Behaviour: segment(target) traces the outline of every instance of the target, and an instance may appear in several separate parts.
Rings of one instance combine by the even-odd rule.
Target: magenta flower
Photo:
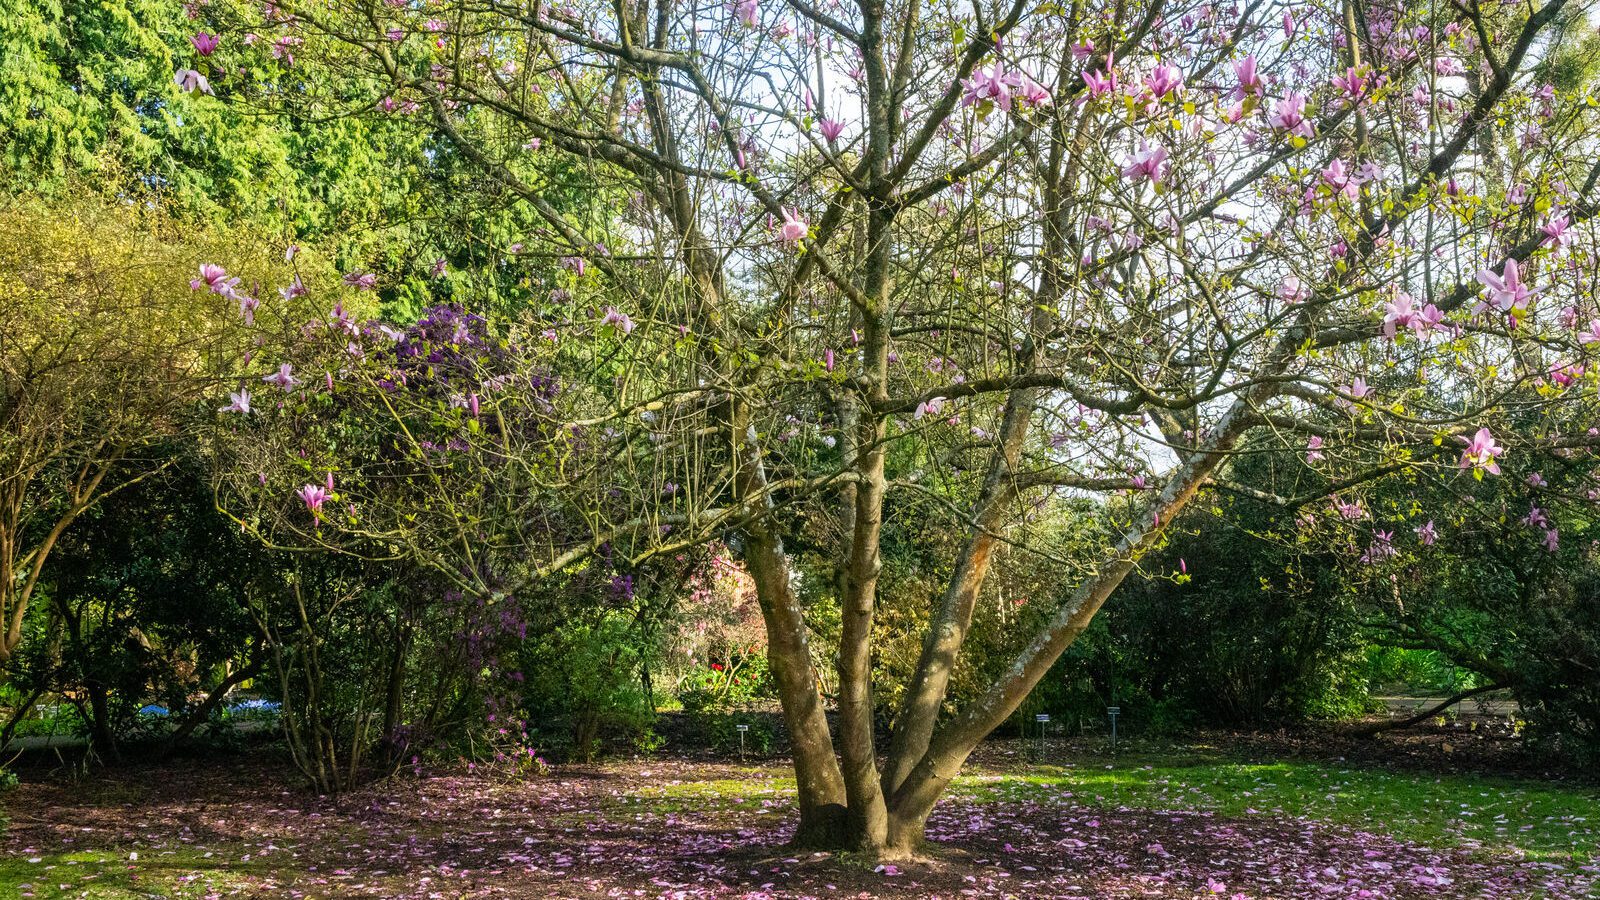
[[[197,290],[203,287],[208,287],[212,292],[227,296],[231,294],[234,288],[239,282],[238,277],[230,278],[223,267],[207,263],[199,266],[199,277],[190,281],[191,290]]]
[[[1121,171],[1121,176],[1135,181],[1148,180],[1153,184],[1159,184],[1167,174],[1168,152],[1164,146],[1158,143],[1153,146],[1146,142],[1141,142],[1139,149],[1127,162]]]
[[[1288,275],[1281,280],[1277,292],[1278,297],[1287,303],[1292,304],[1302,303],[1311,297],[1311,292],[1296,275]]]
[[[1019,83],[1017,89],[1017,99],[1025,105],[1036,107],[1047,105],[1052,102],[1052,96],[1049,90],[1025,73],[1018,73]]]
[[[308,290],[297,274],[289,285],[278,289],[281,297],[286,301],[291,300],[297,297],[307,294]]]
[[[1418,337],[1422,337],[1429,332],[1442,327],[1444,314],[1435,304],[1429,303],[1414,315],[1410,323],[1411,327]]]
[[[376,274],[371,273],[351,272],[345,274],[342,279],[344,285],[361,290],[370,290],[375,286],[377,278]]]
[[[782,210],[783,220],[779,228],[779,239],[785,243],[793,245],[798,244],[808,233],[809,228],[805,220],[801,218],[796,208],[792,207],[786,207]]]
[[[1462,468],[1472,468],[1476,477],[1481,478],[1483,472],[1498,475],[1501,471],[1496,461],[1506,451],[1496,443],[1489,429],[1485,427],[1479,429],[1471,439],[1461,436],[1457,436],[1466,446],[1463,450],[1458,465]]]
[[[1308,440],[1307,445],[1306,462],[1309,464],[1325,458],[1321,450],[1324,445],[1324,441],[1321,436],[1313,435]]]
[[[436,279],[441,277],[446,273],[448,264],[446,259],[442,257],[435,260],[430,269],[430,277]]]
[[[630,334],[635,327],[635,323],[624,313],[620,312],[613,306],[608,306],[604,309],[601,322],[602,326],[612,326],[624,334]]]
[[[1241,99],[1250,95],[1258,94],[1264,89],[1264,85],[1257,71],[1257,61],[1253,54],[1249,54],[1243,59],[1233,63],[1233,68],[1239,82],[1238,86],[1235,91],[1235,97]]]
[[[1181,90],[1183,85],[1183,77],[1181,71],[1173,66],[1162,64],[1156,66],[1149,77],[1144,82],[1146,88],[1155,99],[1164,99],[1170,95],[1175,97]]]
[[[917,405],[913,418],[919,420],[927,416],[936,416],[941,415],[946,398],[938,395]]]
[[[314,524],[320,524],[322,507],[329,498],[329,492],[321,486],[313,484],[306,484],[295,493],[302,499],[313,518]]]
[[[1569,364],[1553,363],[1548,370],[1548,378],[1551,384],[1561,388],[1566,388],[1576,383],[1585,374],[1585,368],[1582,364],[1576,363]]]
[[[834,145],[842,134],[845,124],[841,121],[828,118],[823,118],[818,121],[819,129],[829,145]]]
[[[1343,519],[1350,521],[1361,519],[1365,516],[1365,512],[1358,502],[1347,503],[1335,495],[1331,500],[1332,509]]]
[[[732,12],[745,27],[754,29],[757,25],[759,6],[757,0],[736,0],[731,5]]]
[[[209,57],[218,47],[220,43],[220,37],[202,31],[192,37],[191,42],[197,52],[203,57]]]
[[[291,390],[300,381],[292,375],[292,365],[286,362],[281,364],[278,371],[263,377],[262,381],[276,386],[287,392]]]
[[[1343,196],[1347,199],[1353,200],[1357,198],[1359,190],[1359,184],[1346,169],[1342,159],[1335,158],[1320,174],[1321,182],[1328,187],[1335,196]]]
[[[1368,79],[1365,73],[1353,67],[1349,67],[1343,76],[1334,76],[1331,83],[1352,101],[1359,98],[1367,88]]]
[[[1428,546],[1433,546],[1436,542],[1438,537],[1434,522],[1430,519],[1427,523],[1416,528],[1415,532],[1421,543]]]
[[[251,410],[251,396],[247,389],[241,389],[239,392],[229,392],[230,405],[219,410],[222,412],[248,414]]]
[[[1273,127],[1303,138],[1310,138],[1313,134],[1312,123],[1303,116],[1307,99],[1303,94],[1295,92],[1276,102],[1273,113],[1267,122]]]
[[[195,69],[179,69],[174,76],[174,82],[183,92],[192,93],[196,91],[209,95],[214,94],[207,78]]]
[[[1085,72],[1082,77],[1092,97],[1098,98],[1116,91],[1118,84],[1115,72],[1108,65],[1104,70],[1097,72]]]
[[[1413,308],[1414,300],[1408,293],[1401,291],[1396,294],[1395,298],[1387,303],[1383,327],[1383,334],[1391,340],[1395,339],[1397,330],[1413,327],[1417,317],[1417,311]]]
[[[1475,311],[1482,312],[1492,307],[1503,312],[1524,310],[1536,292],[1523,283],[1517,262],[1513,259],[1507,259],[1501,273],[1496,273],[1487,269],[1479,271],[1476,276],[1477,280],[1490,290],[1486,301],[1481,302]]]
[[[1542,247],[1553,250],[1558,250],[1566,246],[1570,240],[1566,230],[1570,227],[1570,218],[1564,215],[1553,217],[1541,226],[1541,231],[1545,237],[1541,243]]]
[[[962,103],[963,107],[989,102],[1008,112],[1011,110],[1012,90],[1020,84],[1014,75],[1006,73],[1003,63],[998,61],[989,67],[979,67],[964,83],[964,91]]]
[[[246,326],[253,326],[255,310],[259,307],[260,300],[252,295],[245,294],[238,296],[240,307],[240,313]]]

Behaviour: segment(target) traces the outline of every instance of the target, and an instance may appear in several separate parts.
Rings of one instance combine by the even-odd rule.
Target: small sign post
[[[748,724],[739,724],[735,726],[739,735],[740,747],[740,753],[741,761],[745,760],[746,750],[745,746],[746,742],[746,734],[749,728]]]
[[[1107,711],[1110,721],[1110,731],[1111,745],[1114,750],[1117,742],[1117,721],[1121,711],[1120,706],[1108,706]]]
[[[1039,759],[1042,763],[1045,757],[1047,727],[1050,721],[1050,715],[1045,713],[1036,714],[1036,722],[1040,725],[1039,750]]]

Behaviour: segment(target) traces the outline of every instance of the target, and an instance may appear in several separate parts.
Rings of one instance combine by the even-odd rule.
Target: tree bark
[[[1208,477],[1220,466],[1245,426],[1250,406],[1261,398],[1256,396],[1239,399],[1216,427],[1212,441],[1191,455],[1169,480],[1166,488],[1151,506],[1149,519],[1132,527],[1103,562],[1098,575],[1083,583],[1005,674],[984,696],[972,702],[935,734],[927,750],[889,800],[894,832],[888,849],[896,854],[915,852],[921,842],[928,814],[977,744],[1013,713],[1063,652],[1084,632],[1096,613],[1146,552],[1157,544],[1167,524],[1188,505]]]

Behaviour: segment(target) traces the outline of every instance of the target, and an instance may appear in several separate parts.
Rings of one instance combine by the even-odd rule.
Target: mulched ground
[[[1463,851],[1430,849],[1359,831],[1264,814],[1232,819],[1197,813],[1083,807],[1064,790],[1026,803],[945,802],[929,823],[936,850],[930,861],[877,868],[862,860],[788,851],[793,812],[782,792],[762,785],[787,773],[779,762],[765,763],[756,771],[707,760],[662,759],[563,769],[544,777],[510,783],[460,772],[396,779],[332,801],[309,797],[281,767],[243,758],[116,769],[91,782],[40,781],[25,784],[7,798],[13,828],[0,844],[0,856],[29,859],[74,850],[113,850],[128,859],[126,874],[152,882],[179,876],[207,897],[424,898],[1034,898],[1415,898],[1595,896],[1600,874],[1531,863],[1484,862]],[[754,782],[745,798],[701,792],[694,786],[725,779]],[[59,867],[38,880],[56,882],[68,874]]]

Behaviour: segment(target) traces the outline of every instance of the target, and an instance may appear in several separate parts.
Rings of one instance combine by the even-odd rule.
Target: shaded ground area
[[[1600,799],[1588,788],[1452,775],[1423,775],[1309,760],[1254,762],[1199,746],[1105,756],[1085,747],[1049,746],[1041,764],[1035,743],[989,744],[929,824],[936,849],[930,861],[884,868],[853,857],[794,853],[783,846],[792,826],[791,783],[781,760],[741,765],[707,760],[653,759],[571,769],[524,781],[499,781],[459,771],[396,779],[332,802],[308,796],[275,761],[262,756],[117,769],[89,782],[36,778],[7,797],[12,829],[0,845],[0,897],[250,897],[385,898],[1215,897],[1240,898],[1585,897],[1599,894]]]

